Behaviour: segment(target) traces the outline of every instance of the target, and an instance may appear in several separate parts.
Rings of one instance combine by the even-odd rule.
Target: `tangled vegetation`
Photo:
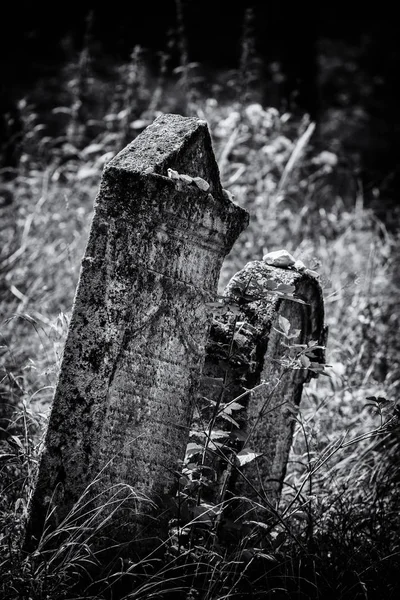
[[[146,67],[140,47],[133,50],[131,62],[112,69],[105,80],[97,76],[86,47],[75,64],[66,65],[60,81],[46,81],[49,92],[41,100],[37,90],[18,104],[23,126],[20,161],[12,180],[2,183],[1,305],[1,405],[0,596],[8,599],[121,598],[176,598],[214,600],[233,598],[396,598],[399,591],[399,435],[397,398],[400,387],[397,295],[399,290],[398,232],[388,230],[363,203],[362,189],[345,156],[326,149],[311,120],[265,107],[249,98],[248,90],[235,100],[223,93],[227,78],[205,94],[194,64],[185,64],[168,78],[164,60],[156,78]],[[330,338],[327,349],[328,376],[315,380],[305,389],[281,501],[269,522],[250,521],[244,514],[229,526],[232,535],[226,543],[221,504],[202,501],[207,482],[201,461],[220,427],[216,417],[235,419],[235,406],[223,406],[206,425],[204,452],[190,444],[183,469],[180,502],[193,496],[192,509],[179,512],[161,554],[139,563],[122,559],[113,572],[91,578],[98,561],[91,547],[90,514],[82,527],[76,529],[74,512],[61,527],[68,542],[50,550],[57,533],[45,531],[38,551],[21,556],[20,547],[28,495],[32,486],[44,427],[56,380],[95,197],[104,164],[162,112],[177,112],[205,119],[209,125],[223,185],[251,215],[251,222],[226,260],[221,277],[221,290],[235,272],[264,253],[285,248],[321,276]],[[230,89],[243,81],[243,72],[230,74]],[[249,458],[236,454],[233,467]],[[75,511],[85,507],[85,497]]]

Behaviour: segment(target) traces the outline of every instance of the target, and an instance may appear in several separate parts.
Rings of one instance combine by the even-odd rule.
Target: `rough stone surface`
[[[204,360],[204,350],[208,329],[206,302],[215,294],[222,260],[248,222],[247,212],[227,200],[223,193],[206,123],[194,118],[166,115],[160,117],[107,165],[103,174],[86,252],[84,256],[59,378],[40,464],[36,487],[31,500],[25,547],[34,547],[41,530],[51,495],[57,507],[53,519],[58,523],[65,517],[91,482],[100,474],[99,485],[92,485],[92,497],[101,492],[96,505],[111,497],[120,483],[132,486],[135,493],[165,507],[165,498],[173,497],[179,459],[183,458],[188,437],[193,402]],[[136,550],[148,547],[141,539],[161,535],[168,516],[139,500],[116,512],[108,527],[117,543],[136,541]],[[193,177],[200,177],[211,185],[208,191],[167,177],[170,168]]]
[[[305,344],[314,339],[322,346],[325,342],[324,311],[321,287],[315,277],[290,269],[270,266],[262,261],[253,261],[231,279],[224,293],[225,298],[237,310],[233,314],[229,312],[214,321],[207,346],[207,353],[200,396],[219,401],[221,390],[211,377],[225,382],[224,402],[231,401],[264,381],[265,385],[246,395],[240,400],[244,408],[234,415],[241,427],[240,438],[243,445],[262,455],[241,468],[244,477],[236,476],[234,486],[231,481],[231,491],[265,505],[264,499],[274,507],[279,499],[292,440],[294,419],[301,399],[303,385],[313,374],[307,368],[290,369],[280,363],[289,355],[284,343],[290,343],[275,329],[282,329],[279,322],[280,315],[290,322],[291,330],[301,330],[294,343]],[[270,290],[281,284],[294,287],[294,299],[302,299],[307,304],[302,304],[290,299],[284,299]],[[316,350],[315,363],[324,363],[324,350]]]

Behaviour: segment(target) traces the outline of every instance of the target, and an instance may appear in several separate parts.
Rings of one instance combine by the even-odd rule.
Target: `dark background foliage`
[[[177,3],[173,0],[160,2],[104,3],[76,2],[60,3],[8,2],[2,9],[2,35],[0,39],[1,73],[0,114],[14,113],[16,100],[25,95],[39,79],[55,75],[76,50],[80,50],[89,32],[97,72],[106,71],[108,66],[127,60],[134,46],[139,45],[149,50],[149,61],[157,61],[157,52],[169,52],[169,68],[179,65],[181,50],[179,39],[184,32],[189,60],[201,63],[206,79],[212,79],[216,72],[236,68],[241,59],[243,34],[246,26],[251,30],[255,45],[251,50],[256,68],[253,84],[257,88],[262,104],[306,112],[318,120],[326,141],[327,131],[323,124],[333,119],[332,110],[347,115],[355,106],[359,110],[357,131],[340,132],[339,137],[347,150],[361,153],[361,169],[368,199],[373,200],[375,186],[380,186],[380,201],[392,204],[399,191],[399,169],[397,165],[400,147],[400,87],[397,82],[400,63],[398,19],[382,7],[364,5],[358,12],[351,5],[343,7],[329,3],[298,3],[291,5],[261,1],[235,3],[228,0],[184,0],[179,3],[182,18],[177,17]],[[3,120],[0,132],[6,164],[15,161],[16,148],[5,140],[18,131],[18,118],[15,114],[14,130],[7,131]],[[245,9],[253,7],[253,16],[244,28]],[[88,33],[88,17],[90,13],[92,17]]]

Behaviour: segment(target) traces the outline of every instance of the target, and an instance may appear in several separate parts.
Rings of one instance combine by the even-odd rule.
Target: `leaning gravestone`
[[[39,540],[50,501],[55,507],[51,520],[59,525],[86,491],[95,506],[112,497],[123,483],[131,487],[138,498],[110,516],[109,528],[116,543],[136,542],[136,549],[148,547],[139,539],[161,536],[168,515],[161,516],[161,510],[152,513],[150,505],[140,499],[145,496],[159,507],[173,494],[179,460],[183,458],[188,437],[193,401],[203,365],[208,326],[206,302],[215,294],[222,261],[248,220],[247,212],[233,204],[222,189],[206,122],[194,118],[166,115],[160,117],[107,165],[103,174],[74,304],[72,317],[35,487],[30,504],[25,546],[32,549]]]
[[[293,435],[294,419],[298,411],[304,383],[323,370],[326,332],[324,325],[324,308],[321,288],[315,273],[306,269],[300,261],[284,268],[274,266],[264,261],[251,262],[231,279],[224,293],[225,304],[229,307],[226,313],[216,317],[210,332],[200,394],[208,405],[222,402],[227,408],[227,414],[233,416],[240,427],[231,426],[231,438],[240,440],[243,466],[230,476],[228,484],[226,469],[218,458],[214,462],[219,479],[214,500],[223,500],[221,485],[228,485],[228,493],[249,499],[254,507],[276,507],[281,492]],[[265,518],[265,511],[246,506],[246,518]],[[251,458],[253,452],[259,456],[246,463],[246,458]],[[286,251],[279,251],[284,256],[290,256]],[[222,452],[217,448],[216,458]],[[231,462],[236,460],[232,453]],[[236,453],[240,450],[236,443]]]

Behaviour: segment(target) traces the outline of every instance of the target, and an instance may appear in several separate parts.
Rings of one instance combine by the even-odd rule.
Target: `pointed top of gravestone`
[[[210,193],[218,195],[222,194],[219,171],[214,155],[209,130],[206,122],[197,118],[188,117],[172,114],[166,114],[160,116],[150,125],[131,143],[125,148],[107,165],[107,169],[116,169],[144,175],[149,174],[156,174],[166,176],[169,168],[192,177],[200,177],[210,184]]]

